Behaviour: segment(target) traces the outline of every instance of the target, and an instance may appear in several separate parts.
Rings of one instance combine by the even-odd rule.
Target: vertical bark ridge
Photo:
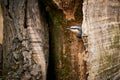
[[[45,52],[48,48],[48,41],[44,39],[46,39],[49,37],[44,35],[47,34],[48,34],[45,29],[44,27],[48,28],[46,26],[45,27],[41,21],[39,21],[43,18],[39,15],[41,14],[39,10],[38,0],[37,2],[37,0],[33,1],[30,1],[28,2],[27,11],[27,30],[30,40],[30,45],[32,49],[32,53],[33,61],[40,66],[41,70],[41,74],[42,80],[46,80],[47,64],[49,63],[46,63],[48,59],[46,59],[46,54]],[[36,4],[33,4],[34,3]],[[47,54],[48,56],[48,53]],[[39,70],[38,71],[39,73]]]

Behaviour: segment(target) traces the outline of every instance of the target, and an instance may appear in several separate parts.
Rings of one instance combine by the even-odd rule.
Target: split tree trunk
[[[120,1],[118,0],[84,0],[83,7],[83,26],[83,31],[88,37],[88,54],[89,52],[88,65],[89,75],[88,80],[119,80],[120,78],[120,42]]]
[[[48,60],[48,53],[49,49],[48,44],[48,28],[47,23],[45,19],[44,11],[41,12],[41,6],[38,1],[39,0],[2,0],[2,5],[4,21],[4,33],[3,46],[3,50],[4,58],[3,56],[4,64],[4,75],[6,75],[7,79],[8,80],[31,80],[29,79],[36,80],[46,80],[46,76]]]
[[[41,13],[45,10],[46,10],[48,14],[46,19],[48,20],[50,29],[50,54],[48,74],[48,79],[53,80],[57,79],[58,80],[86,80],[86,63],[83,59],[82,53],[84,49],[82,40],[80,40],[74,35],[70,32],[65,29],[73,25],[77,25],[80,26],[82,22],[82,0],[69,1],[65,0],[64,1],[58,0],[41,0],[38,2],[35,0],[27,1],[29,0],[17,0],[13,1],[7,0],[2,0],[2,4],[4,19],[4,38],[3,42],[4,52],[4,71],[7,72],[3,74],[8,74],[6,79],[13,79],[15,80],[20,79],[27,80],[31,79],[35,80],[39,79],[41,80],[45,80],[46,76],[46,69],[47,65],[45,62],[47,61],[48,51],[48,33],[45,20],[44,21],[45,17],[41,17],[46,13]],[[44,56],[46,56],[46,60],[45,58]]]

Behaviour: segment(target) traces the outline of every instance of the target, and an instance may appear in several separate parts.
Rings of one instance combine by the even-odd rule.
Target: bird
[[[82,27],[78,26],[72,26],[69,28],[65,28],[71,31],[72,32],[77,34],[77,37],[81,39],[82,37]]]

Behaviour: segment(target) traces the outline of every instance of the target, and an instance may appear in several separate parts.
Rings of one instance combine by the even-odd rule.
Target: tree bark
[[[3,56],[4,62],[4,75],[6,75],[6,80],[28,80],[32,79],[33,80],[46,80],[46,76],[48,61],[49,46],[48,45],[49,41],[48,34],[48,28],[47,23],[45,19],[44,11],[41,12],[41,6],[38,1],[39,0],[30,0],[32,1],[24,0],[2,0],[2,5],[4,21],[4,33],[3,46],[3,50],[4,58]]]
[[[120,0],[84,0],[84,4],[81,0],[39,0],[41,1],[35,0],[2,0],[2,6],[4,21],[4,32],[3,30],[4,35],[3,44],[4,76],[6,76],[6,80],[31,80],[29,79],[36,80],[46,80],[46,76],[48,76],[47,78],[51,80],[87,80],[87,75],[89,80],[106,80],[110,79],[115,80],[119,79],[120,75],[120,54],[119,50],[120,48],[120,13],[119,15],[120,9]],[[79,27],[82,23],[83,34],[87,35],[82,37],[87,39],[85,39],[85,43],[70,32],[65,29],[73,25],[78,25]],[[48,74],[47,72],[48,60],[48,56],[49,50],[50,52]],[[82,2],[83,4],[83,16],[82,13]],[[89,55],[86,58],[86,51]],[[48,35],[48,25],[50,30]],[[82,22],[82,15],[83,17],[83,25]],[[50,42],[48,41],[50,37]],[[50,50],[49,49],[50,44]],[[87,60],[87,65],[86,63]]]
[[[48,54],[48,33],[47,28],[46,21],[44,16],[47,16],[46,20],[47,19],[50,31],[49,33],[50,35],[50,51],[48,75],[48,79],[53,80],[86,80],[86,62],[84,61],[82,53],[84,49],[83,40],[79,39],[72,33],[65,29],[73,25],[77,25],[80,26],[82,22],[82,0],[71,1],[63,0],[65,1],[58,0],[57,2],[61,1],[62,2],[58,3],[57,4],[55,0],[40,0],[39,2],[36,0],[30,0],[32,1],[24,0],[11,0],[13,1],[7,0],[2,0],[3,4],[2,4],[4,19],[4,38],[3,42],[4,54],[4,70],[8,80],[11,79],[16,80],[20,79],[21,80],[28,80],[30,79],[35,80],[39,79],[41,80],[45,80],[46,78],[46,73]],[[45,10],[48,12],[44,13],[44,11]]]
[[[89,73],[88,80],[119,80],[120,74],[119,75],[120,71],[120,35],[120,1],[118,0],[84,0],[83,7],[83,26],[82,24],[83,31],[88,37],[88,50],[89,56],[87,64],[88,68],[89,71],[87,72]]]

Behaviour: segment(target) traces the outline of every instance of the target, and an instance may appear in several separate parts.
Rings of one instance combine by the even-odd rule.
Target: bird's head
[[[69,28],[65,28],[73,32],[74,33],[78,33],[82,30],[80,26],[72,26]]]
[[[71,31],[72,32],[77,34],[77,37],[81,38],[82,34],[82,28],[79,26],[72,26],[69,28],[65,28]]]

